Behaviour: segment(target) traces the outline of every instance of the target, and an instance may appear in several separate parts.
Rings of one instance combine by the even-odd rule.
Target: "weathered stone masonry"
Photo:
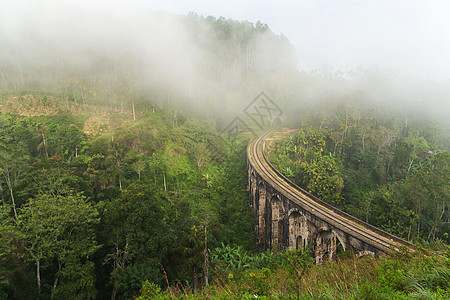
[[[250,206],[255,215],[255,229],[257,250],[262,251],[269,249],[273,249],[277,251],[284,249],[296,249],[308,247],[314,257],[316,263],[320,263],[325,260],[330,260],[334,259],[339,251],[351,250],[359,256],[366,255],[378,255],[380,251],[376,248],[367,243],[356,238],[331,225],[304,209],[298,204],[284,196],[267,182],[255,171],[250,163],[248,165],[248,189],[250,193]]]

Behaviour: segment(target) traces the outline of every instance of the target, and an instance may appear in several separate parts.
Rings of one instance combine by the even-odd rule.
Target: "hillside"
[[[194,15],[174,16],[152,12],[139,25],[106,23],[106,31],[95,28],[80,33],[78,28],[66,28],[64,48],[38,31],[36,45],[18,44],[16,50],[0,48],[0,196],[0,299],[131,299],[140,295],[144,297],[180,298],[236,298],[254,295],[288,298],[296,294],[313,298],[326,293],[318,280],[313,288],[307,284],[320,274],[329,286],[343,284],[329,276],[346,276],[363,262],[351,258],[322,268],[310,265],[306,252],[252,254],[255,248],[254,217],[248,208],[248,198],[245,147],[249,138],[258,134],[269,124],[251,121],[265,116],[253,99],[263,91],[272,99],[284,124],[299,132],[271,146],[271,158],[283,172],[325,200],[342,207],[355,215],[406,238],[435,243],[442,253],[371,260],[362,280],[352,277],[351,284],[332,289],[330,298],[346,290],[348,297],[377,297],[381,293],[406,296],[424,293],[445,297],[448,289],[448,248],[442,241],[448,242],[449,206],[448,175],[449,125],[446,111],[434,109],[444,95],[438,87],[430,103],[408,103],[410,94],[424,95],[429,91],[425,83],[417,84],[406,92],[391,85],[389,74],[364,70],[345,78],[320,71],[309,74],[299,71],[295,52],[285,36],[272,32],[266,24]],[[231,137],[225,131],[236,119],[244,124],[244,133]],[[106,32],[117,32],[123,38],[118,40]],[[333,273],[334,268],[342,268],[342,273]]]
[[[100,113],[27,116],[0,114],[2,133],[1,146],[2,192],[2,280],[4,287],[19,298],[30,298],[40,286],[42,294],[51,293],[63,297],[74,288],[84,297],[91,297],[117,286],[116,294],[129,293],[134,290],[131,281],[121,288],[118,284],[123,276],[134,276],[135,289],[139,290],[141,281],[151,277],[159,283],[164,282],[157,263],[162,262],[171,278],[189,278],[197,262],[201,261],[204,225],[209,232],[209,245],[214,246],[219,242],[236,243],[252,249],[252,223],[247,206],[245,184],[245,141],[228,146],[214,128],[214,124],[191,117],[184,120],[169,112],[140,114],[137,121],[115,119],[112,129],[107,122],[96,125],[94,134],[91,120],[98,118]],[[32,265],[39,268],[40,284],[30,286],[27,282],[33,281]],[[118,112],[111,112],[108,117],[125,117]],[[32,212],[42,211],[46,213],[37,215]],[[83,273],[78,272],[79,268],[87,268]],[[79,214],[72,216],[69,211]]]

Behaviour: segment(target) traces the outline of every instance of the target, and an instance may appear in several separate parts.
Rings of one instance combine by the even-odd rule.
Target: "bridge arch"
[[[344,235],[340,232],[333,229],[333,232],[336,236],[337,241],[336,239],[337,244],[336,247],[336,252],[334,257],[333,258],[333,259],[337,257],[337,255],[344,251],[347,251],[347,244],[346,244]]]
[[[271,208],[271,221],[272,235],[271,233],[272,241],[272,248],[278,251],[282,250],[283,242],[284,223],[285,215],[285,209],[282,200],[279,195],[273,195],[270,202]]]
[[[294,209],[290,210],[288,218],[289,234],[288,233],[289,239],[288,249],[301,249],[306,247],[309,243],[309,234],[311,230],[314,230],[304,214],[302,214],[298,209]]]

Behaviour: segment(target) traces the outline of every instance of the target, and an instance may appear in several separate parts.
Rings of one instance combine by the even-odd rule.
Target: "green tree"
[[[96,293],[92,264],[88,259],[98,248],[94,235],[93,225],[98,222],[96,209],[81,195],[55,196],[43,194],[31,200],[21,208],[18,216],[17,225],[25,244],[25,252],[29,255],[29,259],[34,263],[36,272],[36,282],[39,294],[41,290],[41,269],[44,264],[51,264],[56,259],[57,269],[53,279],[52,295],[82,299],[93,298]]]
[[[0,140],[0,170],[2,177],[1,183],[5,182],[8,189],[14,215],[17,219],[17,216],[16,189],[23,180],[24,175],[28,168],[29,156],[25,149],[23,144],[12,143],[7,146],[4,142]],[[2,194],[3,204],[5,204],[5,200],[3,193],[3,189],[1,189]]]
[[[109,203],[103,203],[102,222],[102,238],[109,250],[108,259],[112,267],[113,297],[126,293],[131,293],[133,288],[127,285],[124,278],[127,268],[137,263],[145,265],[159,274],[158,262],[162,262],[166,257],[175,237],[171,230],[171,220],[168,211],[170,207],[167,199],[158,191],[141,183],[134,183],[125,189],[120,196]],[[153,280],[153,278],[140,278],[144,280]]]
[[[306,163],[302,164],[304,174],[303,175],[305,182],[306,189],[311,193],[325,201],[337,206],[341,205],[342,199],[341,193],[344,186],[343,180],[340,176],[335,160],[330,156],[319,156],[317,159],[310,163]]]
[[[337,162],[334,156],[326,152],[326,138],[325,131],[321,129],[315,129],[311,127],[305,127],[299,131],[296,135],[289,137],[287,142],[283,141],[277,142],[273,149],[270,150],[270,157],[276,157],[276,167],[288,176],[292,178],[295,183],[304,188],[314,195],[334,205],[339,205],[342,201],[342,197],[341,193],[344,186],[343,180],[340,176]]]
[[[450,217],[450,154],[446,152],[434,154],[428,167],[424,172],[426,175],[422,183],[425,187],[429,198],[428,209],[424,210],[427,215],[427,219],[431,221],[428,228],[429,230],[427,237],[428,239],[432,238],[435,239],[439,237],[448,241],[448,233]]]
[[[421,155],[425,152],[429,150],[429,147],[427,142],[423,136],[418,136],[420,135],[416,132],[411,132],[410,130],[410,133],[408,137],[404,138],[405,143],[409,146],[410,150],[410,155],[409,164],[407,172],[409,173],[411,169],[413,162],[419,159]]]
[[[75,124],[71,123],[67,124],[63,123],[52,123],[48,125],[47,136],[48,150],[50,155],[56,155],[60,156],[65,159],[76,157],[83,152],[86,148],[86,139],[85,135]]]

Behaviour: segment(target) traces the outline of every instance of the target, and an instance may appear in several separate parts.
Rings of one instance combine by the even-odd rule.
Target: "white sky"
[[[328,67],[343,71],[354,69],[358,66],[388,68],[398,72],[429,78],[444,80],[450,80],[450,0],[279,0],[275,1],[261,0],[229,0],[225,1],[211,0],[182,1],[178,0],[143,0],[149,7],[179,14],[194,12],[206,16],[210,15],[254,22],[259,20],[267,24],[274,32],[286,35],[296,49],[300,63],[300,69],[309,70],[317,68]]]
[[[396,72],[428,78],[450,81],[450,0],[278,0],[274,1],[264,0],[193,0],[189,1],[175,0],[0,0],[0,32],[14,36],[19,33],[7,27],[20,21],[27,22],[27,13],[45,20],[49,12],[43,12],[41,8],[56,7],[81,7],[89,12],[92,7],[100,11],[111,11],[115,14],[126,15],[128,11],[146,11],[142,8],[166,11],[184,15],[192,11],[205,16],[209,15],[255,22],[259,20],[267,24],[276,33],[284,33],[296,49],[299,60],[299,68],[308,71],[325,67],[345,72],[361,66],[365,68],[375,67],[391,69]],[[66,17],[75,18],[77,25],[86,25],[83,16],[70,16]],[[59,16],[65,19],[67,14],[76,14],[74,9],[67,9]],[[98,26],[103,25],[100,16]],[[57,5],[61,3],[69,5]]]

